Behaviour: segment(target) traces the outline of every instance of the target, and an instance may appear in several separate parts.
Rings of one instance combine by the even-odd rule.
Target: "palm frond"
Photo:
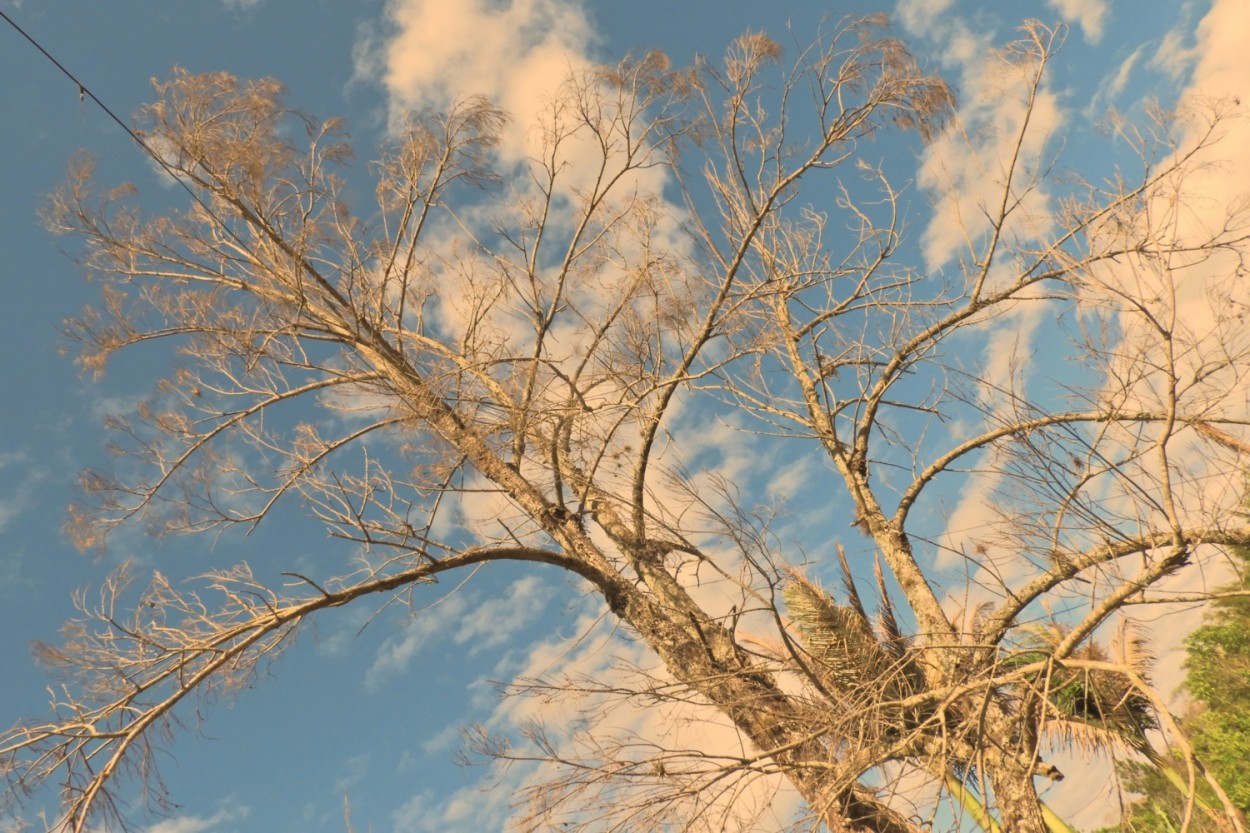
[[[897,656],[902,657],[911,646],[911,640],[902,634],[886,585],[879,553],[874,562],[874,569],[880,600],[880,607],[878,613],[878,622],[881,632],[881,641],[885,647]]]
[[[852,596],[848,605],[838,605],[819,585],[793,571],[783,594],[788,609],[801,635],[806,649],[820,667],[816,670],[834,692],[884,704],[903,699],[923,689],[924,674],[910,640],[901,632],[888,597],[882,594],[882,636],[875,632],[857,592]],[[851,589],[854,585],[848,566],[840,552],[846,585]],[[879,577],[879,585],[884,591],[884,579]]]
[[[839,606],[817,585],[795,573],[783,591],[786,606],[800,631],[808,651],[831,675],[836,686],[844,691],[866,685],[873,681],[890,658],[883,650],[862,616],[852,608]]]
[[[1031,675],[1027,684],[1033,692],[1044,696],[1044,730],[1062,741],[1092,750],[1110,747],[1130,749],[1148,755],[1153,752],[1146,734],[1159,726],[1152,703],[1129,674],[1117,671],[1069,666],[1058,660],[1048,670]],[[1152,660],[1139,629],[1125,622],[1113,640],[1111,651],[1091,639],[1069,654],[1072,660],[1121,664],[1143,678]],[[1007,668],[1048,661],[1069,630],[1059,623],[1050,622],[1022,628],[1018,642],[1020,649],[1003,661]]]
[[[842,572],[843,584],[851,610],[868,626],[870,621],[860,597],[842,544],[837,544],[836,549]]]
[[[1150,649],[1150,640],[1143,625],[1124,618],[1112,639],[1109,648],[1110,654],[1114,660],[1132,669],[1144,679],[1149,679],[1150,672],[1158,659]]]

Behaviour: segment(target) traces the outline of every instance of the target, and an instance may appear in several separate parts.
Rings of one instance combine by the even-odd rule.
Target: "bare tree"
[[[956,269],[933,274],[917,265],[900,190],[864,150],[881,131],[914,131],[923,141],[978,143],[954,119],[951,91],[871,18],[847,22],[784,65],[781,48],[760,33],[739,38],[722,64],[677,71],[658,53],[571,77],[553,98],[525,161],[497,153],[508,116],[483,99],[465,99],[447,113],[415,113],[375,162],[377,211],[353,213],[340,175],[351,152],[338,122],[318,122],[284,105],[278,84],[176,71],[138,117],[138,134],[195,198],[183,212],[140,213],[131,188],[93,191],[91,164],[80,160],[47,212],[51,226],[86,240],[85,267],[102,280],[104,299],[72,324],[84,367],[98,371],[115,351],[156,340],[181,354],[182,366],[120,430],[146,477],[84,474],[88,501],[69,523],[84,548],[101,545],[110,529],[142,519],[164,533],[258,525],[283,501],[302,507],[359,558],[353,570],[266,587],[242,564],[211,575],[197,592],[155,577],[129,596],[130,573],[116,574],[44,659],[68,676],[48,721],[19,724],[0,739],[0,763],[15,796],[51,778],[61,782],[65,830],[117,812],[108,788],[127,769],[160,789],[152,752],[187,701],[246,685],[318,611],[409,592],[443,574],[496,560],[552,565],[580,577],[661,664],[613,678],[517,681],[522,690],[717,713],[742,741],[736,755],[590,732],[567,744],[534,725],[525,750],[480,732],[476,748],[493,756],[547,760],[553,781],[534,794],[522,826],[735,828],[758,818],[758,786],[787,782],[828,830],[917,832],[934,794],[952,795],[983,829],[1031,833],[1067,829],[1040,799],[1035,780],[1064,777],[1045,757],[1051,741],[1152,752],[1157,743],[1179,750],[1191,797],[1204,773],[1151,681],[1141,640],[1120,615],[1131,606],[1202,600],[1182,579],[1227,547],[1250,543],[1239,503],[1245,412],[1230,398],[1250,364],[1235,294],[1250,231],[1245,205],[1230,205],[1218,225],[1191,223],[1190,178],[1200,173],[1231,109],[1220,101],[1147,127],[1113,122],[1113,137],[1138,153],[1142,168],[1042,198],[1054,160],[1029,121],[1062,33],[1034,23],[998,58],[1024,113],[1004,158],[984,159],[984,183],[995,195],[964,216],[965,252]],[[794,542],[773,531],[765,498],[683,456],[701,430],[699,412],[751,419],[759,432],[822,454],[828,516],[876,553],[880,616],[873,622],[845,557],[842,602],[820,589]],[[983,522],[945,543],[965,565],[962,587],[938,571],[932,517],[959,490],[983,495]],[[1082,363],[1069,377],[1011,350],[1001,331],[1040,318]],[[466,527],[451,517],[467,503],[488,504],[489,521]],[[1211,309],[1213,325],[1183,320],[1195,296]],[[1244,825],[1213,782],[1230,830]]]

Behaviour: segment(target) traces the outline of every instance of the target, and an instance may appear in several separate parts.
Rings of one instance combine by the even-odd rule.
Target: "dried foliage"
[[[588,717],[569,735],[537,725],[513,741],[480,732],[476,751],[504,760],[545,761],[549,777],[518,810],[521,829],[740,829],[810,823],[837,830],[913,833],[924,828],[934,793],[952,796],[983,828],[1029,833],[1058,829],[1034,779],[1060,780],[1047,743],[1176,752],[1194,779],[1201,769],[1149,677],[1133,631],[1110,650],[1103,635],[1130,606],[1201,598],[1174,589],[1225,548],[1250,542],[1237,502],[1246,415],[1231,392],[1243,389],[1250,347],[1237,313],[1250,216],[1237,204],[1214,226],[1186,222],[1191,190],[1231,112],[1222,104],[1118,136],[1141,157],[1141,169],[1044,197],[1050,161],[1028,122],[1061,34],[1034,23],[998,59],[1019,78],[1022,113],[1005,160],[985,160],[987,198],[967,220],[963,258],[944,271],[912,265],[900,191],[864,150],[882,131],[914,131],[922,142],[977,141],[952,120],[953,95],[872,18],[847,23],[792,59],[762,33],[741,37],[722,64],[677,71],[658,53],[568,78],[520,155],[501,146],[514,127],[491,102],[469,97],[445,113],[416,113],[370,165],[377,206],[358,212],[341,177],[352,154],[342,127],[287,108],[277,83],[176,71],[138,117],[138,131],[196,198],[184,211],[144,214],[133,188],[96,191],[90,162],[79,160],[46,212],[50,226],[85,240],[84,268],[101,282],[102,300],[69,325],[85,369],[101,372],[111,354],[143,343],[166,344],[182,365],[119,430],[120,473],[89,472],[69,526],[84,547],[100,546],[117,526],[143,521],[160,533],[252,528],[284,504],[302,508],[363,559],[354,567],[269,588],[241,566],[207,576],[195,591],[155,576],[134,596],[118,574],[43,656],[63,680],[47,721],[20,724],[0,737],[0,767],[15,797],[46,782],[62,784],[63,830],[121,820],[109,792],[117,775],[135,773],[164,801],[151,749],[204,699],[237,692],[320,610],[419,588],[437,575],[500,559],[552,565],[579,576],[658,664],[603,679],[517,681],[524,693],[576,701]],[[825,502],[809,548],[844,529],[877,558],[879,616],[869,615],[844,555],[842,601],[822,590],[796,542],[760,508],[771,463],[732,482],[700,471],[710,413],[820,456],[806,493]],[[643,705],[679,725],[720,727],[738,750],[669,745],[609,724],[612,709]],[[1001,335],[1042,317],[1082,363],[1075,375],[1051,382]],[[931,535],[959,490],[983,495],[982,521],[946,540],[966,568],[966,587],[954,588]],[[805,817],[769,819],[769,796],[783,784],[804,799]],[[1206,299],[1212,321],[1183,321],[1182,301]],[[966,594],[966,617],[946,595]]]

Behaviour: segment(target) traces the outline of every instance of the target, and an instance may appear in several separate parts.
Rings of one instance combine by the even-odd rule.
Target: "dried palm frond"
[[[893,658],[882,648],[862,610],[838,605],[818,585],[794,573],[783,592],[786,605],[803,638],[803,642],[809,653],[831,676],[832,681],[838,690],[845,692],[865,686],[875,681],[886,668],[893,664]]]
[[[841,544],[837,544],[836,550],[841,568],[844,587],[850,607],[862,621],[866,623],[870,621],[857,590],[855,582],[846,557],[845,551]]]
[[[1138,627],[1127,621],[1122,624],[1109,649],[1091,639],[1071,652],[1067,659],[1052,662],[1046,670],[1030,675],[1026,682],[1030,695],[1041,697],[1043,705],[1043,728],[1055,738],[1088,749],[1125,748],[1150,756],[1154,755],[1146,734],[1159,726],[1150,699],[1139,688],[1137,680],[1144,679],[1152,661]],[[1007,668],[1052,660],[1057,647],[1070,632],[1064,625],[1052,622],[1023,629],[1018,650],[1003,663]],[[1121,665],[1126,671],[1081,666],[1085,661],[1102,665]]]
[[[924,680],[911,639],[902,633],[886,590],[879,564],[877,574],[881,597],[879,618],[880,633],[875,631],[856,587],[843,551],[838,549],[849,604],[840,606],[818,585],[794,571],[783,593],[787,607],[801,635],[804,646],[818,665],[822,677],[828,676],[832,693],[855,696],[859,701],[867,698],[880,703],[903,699],[922,689]]]
[[[904,656],[912,646],[912,640],[904,635],[900,629],[886,585],[879,554],[874,562],[874,568],[880,600],[880,606],[878,614],[878,622],[882,637],[881,641],[883,646],[898,657]]]

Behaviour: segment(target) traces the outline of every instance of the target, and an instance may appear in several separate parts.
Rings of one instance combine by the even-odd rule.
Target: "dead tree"
[[[70,676],[48,721],[19,724],[0,740],[0,766],[17,794],[51,778],[62,784],[65,830],[111,812],[109,784],[126,769],[154,779],[153,747],[187,701],[244,685],[318,611],[394,594],[491,560],[550,565],[578,576],[662,665],[662,674],[606,685],[595,693],[716,713],[743,740],[737,756],[598,738],[578,759],[533,727],[525,754],[480,737],[482,751],[551,760],[555,782],[528,820],[596,823],[592,790],[617,790],[612,819],[730,828],[754,784],[787,782],[828,829],[912,833],[922,825],[896,794],[905,775],[960,798],[982,824],[1022,833],[1049,829],[1034,780],[1063,777],[1045,758],[1044,736],[1077,728],[1104,743],[1139,744],[1158,725],[1168,743],[1187,748],[1128,636],[1116,653],[1093,639],[1130,606],[1163,602],[1195,563],[1250,540],[1236,500],[1213,495],[1212,477],[1235,484],[1244,414],[1230,397],[1250,365],[1235,302],[1248,228],[1244,205],[1231,206],[1216,224],[1189,223],[1190,178],[1201,174],[1229,109],[1217,102],[1186,121],[1118,133],[1143,161],[1140,171],[1041,198],[1051,160],[1029,125],[1059,33],[1034,24],[997,59],[1018,77],[1024,116],[1004,158],[984,159],[992,197],[964,221],[965,253],[954,269],[923,270],[904,236],[904,202],[865,148],[887,130],[960,145],[952,94],[872,18],[850,22],[790,60],[763,34],[741,37],[722,64],[675,70],[657,53],[567,79],[519,165],[496,152],[509,117],[481,98],[413,117],[372,165],[378,208],[362,217],[348,207],[342,175],[351,152],[338,122],[318,122],[285,106],[278,84],[176,71],[138,117],[138,133],[194,198],[183,212],[141,213],[132,188],[94,191],[91,164],[80,159],[46,213],[52,228],[80,236],[104,297],[70,326],[88,370],[131,345],[167,342],[182,366],[119,431],[146,478],[89,472],[69,527],[91,548],[116,525],[144,521],[165,532],[192,533],[261,524],[279,502],[301,506],[360,558],[354,569],[270,588],[242,565],[216,572],[198,592],[155,577],[131,599],[119,574],[45,658]],[[742,485],[701,475],[684,453],[702,431],[696,410],[751,419],[776,443],[802,443],[823,459],[829,516],[879,558],[881,622],[875,626],[849,576],[842,602],[797,571],[802,543],[777,539]],[[954,545],[969,576],[967,588],[949,586],[923,518],[957,490],[982,490],[984,522]],[[1038,380],[1054,371],[1000,337],[1037,316],[1084,362],[1073,379]],[[473,502],[491,522],[456,529],[448,514]],[[1197,291],[1215,323],[1195,328],[1181,317]],[[1077,612],[1039,629],[1036,620],[1060,601]],[[1188,754],[1190,789],[1202,771]]]

